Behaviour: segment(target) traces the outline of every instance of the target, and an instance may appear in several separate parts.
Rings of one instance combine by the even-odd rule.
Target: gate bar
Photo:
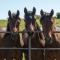
[[[0,33],[22,33],[25,32],[23,33],[29,32],[33,32],[31,31],[24,31],[14,32],[4,31],[0,31]],[[44,32],[42,31],[34,31],[33,33]],[[53,33],[60,33],[60,31],[53,31]]]

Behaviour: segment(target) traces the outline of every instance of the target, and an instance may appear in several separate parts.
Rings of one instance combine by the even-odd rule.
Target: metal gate
[[[46,58],[46,50],[60,50],[60,48],[31,48],[31,37],[29,37],[29,47],[27,48],[0,48],[0,50],[3,49],[22,49],[30,51],[29,52],[29,60],[33,60],[31,58],[31,50],[43,50],[44,51],[43,58],[44,60],[48,60]],[[14,32],[0,32],[1,33],[16,33]],[[60,31],[56,31],[53,33],[60,33]],[[22,33],[24,31],[19,31],[21,32],[15,32],[18,33]],[[43,32],[41,31],[37,31],[34,33],[39,32]],[[53,59],[56,60],[58,59]],[[5,58],[4,60],[6,60]]]

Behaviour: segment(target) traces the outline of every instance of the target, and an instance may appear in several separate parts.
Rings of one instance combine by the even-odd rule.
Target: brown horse
[[[39,40],[42,39],[41,33],[40,34],[36,32],[36,33],[34,33],[35,31],[41,31],[37,23],[36,23],[35,14],[36,13],[36,8],[35,7],[33,7],[33,11],[28,11],[27,8],[24,8],[24,13],[26,14],[24,16],[25,19],[24,20],[25,21],[25,30],[24,31],[28,31],[29,32],[23,33],[23,39],[25,41],[25,44],[24,47],[27,47],[28,48],[29,47],[29,43],[31,48],[39,48],[42,47]],[[33,60],[33,59],[37,59],[37,58],[40,59],[41,58],[39,53],[41,53],[41,51],[40,50],[31,50],[32,52],[31,52],[31,60]],[[36,52],[37,56],[35,55]],[[39,38],[41,38],[39,39]],[[27,55],[28,56],[28,54]],[[31,43],[31,44],[30,43]],[[37,52],[38,51],[38,52]],[[42,55],[41,55],[42,56]],[[38,56],[38,57],[37,57]]]
[[[35,50],[31,50],[31,60],[44,60],[44,51],[42,50],[37,50],[39,49]]]
[[[36,13],[36,10],[34,6],[33,11],[27,11],[27,9],[26,8],[24,9],[25,16],[24,17],[25,17],[25,20],[24,21],[25,21],[25,31],[29,31],[27,33],[23,34],[25,38],[23,39],[24,40],[26,39],[27,41],[26,43],[27,44],[27,47],[29,43],[28,42],[29,37],[31,37],[31,47],[33,47],[33,48],[40,48],[42,46],[40,45],[40,39],[44,38],[42,37],[42,33],[34,33],[35,31],[41,31],[40,28],[38,25],[35,18],[35,13]],[[39,37],[41,38],[39,39]],[[27,39],[26,38],[27,38]],[[27,43],[28,43],[28,44]],[[24,46],[25,46],[25,45]]]
[[[18,33],[11,33],[14,32],[18,32],[19,30],[19,26],[20,20],[19,15],[19,11],[17,11],[17,14],[13,13],[11,15],[11,11],[9,11],[8,14],[9,16],[7,26],[7,32],[12,32],[10,33],[5,33],[4,37],[2,38],[2,42],[0,43],[0,47],[8,47],[6,48],[13,47],[20,47],[20,39],[19,41],[20,37]],[[2,43],[3,43],[3,44],[2,45]],[[14,43],[14,44],[13,45],[13,43]]]
[[[15,33],[19,31],[20,18],[19,17],[19,10],[17,10],[17,13],[11,13],[10,9],[8,12],[8,17],[9,15],[8,19],[7,28],[7,32],[12,32],[10,33],[5,33],[5,34],[1,40],[0,41],[0,48],[8,48],[8,49],[5,49],[0,50],[0,57],[1,55],[0,60],[3,60],[5,58],[8,60],[12,60],[14,58],[18,60],[20,60],[21,59],[22,60],[22,53],[21,50],[16,49],[18,50],[14,49],[9,49],[9,48],[20,48],[21,46],[20,41],[20,37],[19,33]],[[14,33],[13,34],[13,32],[14,32]]]
[[[45,60],[59,60],[60,58],[60,50],[46,50],[45,53]]]
[[[59,39],[60,34],[58,33],[54,33],[55,30],[56,32],[55,24],[54,26],[55,22],[55,19],[52,17],[54,13],[54,12],[53,8],[50,13],[47,13],[42,10],[41,9],[40,15],[41,13],[41,17],[40,21],[42,25],[44,37],[45,37],[45,47],[50,48],[60,48],[60,37]],[[60,50],[55,50],[49,49],[51,50],[47,49],[49,50],[45,50],[45,60],[59,60],[60,58]]]
[[[42,10],[40,11],[41,17],[40,21],[42,25],[44,37],[45,37],[45,47],[60,47],[60,40],[59,36],[60,34],[56,33],[53,32],[57,30],[56,29],[54,25],[55,21],[54,17],[53,19],[52,17],[54,13],[54,12],[53,8],[50,13],[47,13]],[[57,35],[58,35],[58,36],[57,37]]]

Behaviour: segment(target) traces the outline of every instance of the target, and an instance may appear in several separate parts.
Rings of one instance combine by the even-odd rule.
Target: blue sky
[[[52,8],[53,10],[54,8],[54,15],[56,15],[56,12],[60,12],[60,0],[0,0],[0,19],[3,19],[8,17],[8,10],[11,10],[12,12],[16,12],[18,8],[20,11],[20,17],[23,17],[24,15],[24,7],[27,7],[28,10],[32,10],[33,7],[36,7],[36,14],[40,15],[38,14],[40,14],[40,10],[43,9],[45,11],[50,12]]]

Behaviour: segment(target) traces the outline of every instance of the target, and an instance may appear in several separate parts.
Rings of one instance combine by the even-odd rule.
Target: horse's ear
[[[44,11],[41,9],[40,13],[42,17],[44,15]]]
[[[50,13],[51,18],[52,17],[54,13],[54,12],[53,8]]]
[[[27,8],[25,7],[24,9],[24,13],[27,13]]]
[[[33,14],[34,16],[36,12],[36,8],[34,7],[33,7]]]
[[[20,14],[19,10],[17,10],[17,12],[16,16],[19,16]]]
[[[9,10],[8,12],[8,16],[11,17],[11,11]]]

